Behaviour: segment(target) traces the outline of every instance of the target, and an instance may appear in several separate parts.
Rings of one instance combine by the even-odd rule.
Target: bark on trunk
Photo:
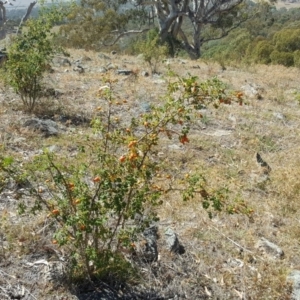
[[[1,27],[4,26],[5,22],[6,22],[6,8],[5,8],[3,3],[4,2],[0,1],[0,25]]]
[[[5,9],[4,5],[2,1],[0,1],[0,40],[2,40],[6,38],[6,32],[7,32],[5,27],[6,17],[6,7]]]
[[[31,2],[27,9],[27,12],[26,13],[21,20],[21,21],[17,30],[17,34],[19,34],[21,30],[21,28],[24,22],[26,22],[26,21],[29,17],[33,8],[37,2],[38,1],[33,1],[35,2]]]

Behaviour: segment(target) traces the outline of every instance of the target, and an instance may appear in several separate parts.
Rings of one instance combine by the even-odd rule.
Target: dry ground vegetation
[[[251,97],[245,96],[245,105],[222,105],[218,109],[210,108],[201,110],[191,129],[189,136],[190,142],[183,145],[179,143],[178,138],[163,141],[159,155],[165,156],[169,163],[188,175],[193,169],[201,169],[207,179],[210,188],[227,187],[231,192],[231,202],[242,200],[254,210],[250,217],[243,214],[228,214],[224,212],[215,215],[210,219],[201,204],[201,199],[197,197],[184,203],[176,193],[166,195],[159,211],[159,262],[144,265],[139,279],[127,287],[127,297],[125,285],[108,288],[106,284],[84,287],[77,283],[70,284],[62,278],[58,279],[51,275],[52,269],[65,267],[58,257],[64,257],[64,249],[52,244],[52,232],[47,225],[48,220],[46,214],[18,216],[16,209],[18,200],[14,193],[3,193],[0,198],[0,294],[3,299],[45,299],[281,299],[290,299],[291,286],[286,277],[291,271],[300,269],[299,225],[300,163],[300,111],[299,106],[300,84],[300,70],[278,66],[228,66],[224,71],[219,65],[202,61],[190,61],[177,58],[166,61],[159,66],[160,76],[144,77],[140,73],[148,68],[139,58],[119,55],[99,55],[99,53],[71,50],[71,62],[80,60],[86,72],[80,73],[73,71],[74,66],[53,64],[54,72],[45,76],[47,87],[55,89],[57,96],[43,99],[36,112],[37,117],[51,118],[56,121],[62,129],[57,137],[44,138],[42,134],[23,127],[24,120],[33,117],[22,112],[19,97],[9,88],[1,86],[0,102],[1,125],[0,140],[2,153],[29,159],[46,147],[53,147],[59,152],[74,152],[74,142],[90,132],[89,120],[97,113],[102,104],[97,92],[103,84],[100,68],[109,64],[113,67],[109,72],[111,78],[119,80],[114,84],[115,93],[122,99],[126,99],[118,111],[117,118],[128,118],[127,112],[134,109],[138,111],[144,103],[159,104],[160,98],[166,91],[166,73],[169,68],[183,76],[189,73],[198,76],[200,81],[216,76],[228,85],[229,89],[240,90],[248,83],[259,88],[259,95]],[[176,232],[186,251],[183,255],[170,254],[164,245],[164,230],[170,227]],[[283,248],[284,258],[273,259],[258,251],[255,246],[262,236]],[[266,175],[256,161],[257,151],[273,170]],[[115,69],[133,70],[134,74],[129,76],[117,75]],[[115,296],[100,298],[104,287],[113,291]]]

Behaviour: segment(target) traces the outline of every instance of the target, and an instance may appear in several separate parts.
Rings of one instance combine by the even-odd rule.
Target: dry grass
[[[240,90],[246,83],[258,85],[263,99],[247,98],[248,106],[224,106],[217,110],[209,109],[203,111],[204,118],[195,121],[190,134],[190,142],[180,150],[170,150],[169,145],[178,144],[177,140],[164,140],[159,154],[165,156],[169,166],[187,173],[199,169],[205,174],[210,190],[225,186],[229,188],[231,202],[243,199],[254,211],[251,218],[244,215],[229,215],[224,212],[214,216],[211,221],[203,209],[199,197],[187,202],[182,202],[178,194],[167,194],[159,211],[161,236],[168,226],[175,230],[186,249],[186,254],[181,257],[171,256],[164,250],[162,238],[160,242],[160,264],[153,266],[157,275],[149,268],[145,272],[148,283],[143,284],[165,294],[173,290],[186,295],[190,299],[289,299],[290,287],[286,281],[287,274],[292,270],[300,268],[299,228],[300,160],[300,110],[294,94],[299,91],[300,69],[261,65],[238,67],[228,66],[224,72],[218,64],[208,64],[202,61],[193,62],[174,58],[170,63],[170,68],[183,77],[188,73],[199,76],[201,81],[216,75],[234,90]],[[58,98],[42,102],[37,111],[39,116],[47,116],[59,121],[61,114],[68,120],[65,133],[56,138],[45,139],[20,125],[26,116],[20,112],[18,98],[9,89],[1,88],[1,131],[0,135],[1,151],[23,157],[31,157],[44,147],[55,145],[66,148],[89,131],[88,122],[97,112],[96,108],[103,105],[96,95],[103,77],[97,70],[109,63],[120,69],[145,70],[142,61],[130,56],[111,56],[111,60],[99,58],[98,53],[72,50],[71,61],[82,58],[85,73],[79,74],[73,71],[73,67],[54,66],[55,72],[46,76],[47,85],[62,93]],[[14,257],[21,259],[30,252],[38,253],[38,242],[51,244],[49,233],[42,231],[37,235],[32,234],[45,226],[43,216],[33,222],[15,217],[17,200],[11,197],[9,202],[2,194],[0,205],[2,213],[0,221],[2,235],[8,237],[2,241],[0,271],[14,272],[14,262],[10,262],[10,268],[1,267],[12,252]],[[115,86],[116,94],[127,102],[117,114],[126,119],[126,112],[146,102],[155,104],[161,101],[160,97],[167,91],[163,77],[121,76],[110,70],[110,76],[119,80]],[[260,237],[264,237],[280,246],[286,254],[282,260],[272,261],[257,252],[255,245]],[[256,162],[255,153],[259,152],[272,168],[268,179]],[[58,299],[50,294],[46,295],[36,292],[37,299]],[[20,241],[20,236],[25,237],[22,246],[12,247]],[[164,75],[167,66],[162,64],[159,68]],[[24,249],[24,242],[29,249]]]

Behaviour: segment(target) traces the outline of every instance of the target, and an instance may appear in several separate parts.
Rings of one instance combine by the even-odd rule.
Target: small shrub
[[[20,95],[25,110],[29,112],[33,111],[35,105],[41,94],[43,75],[48,68],[54,53],[57,50],[51,39],[52,35],[51,30],[55,21],[60,17],[58,13],[57,15],[53,14],[44,14],[37,19],[31,19],[26,22],[26,29],[23,34],[16,37],[14,39],[8,50],[8,56],[9,58],[5,63],[3,74],[4,79],[7,84],[13,87],[16,93]]]
[[[185,144],[189,142],[188,135],[191,121],[196,114],[195,108],[212,104],[217,107],[221,103],[236,101],[241,104],[243,94],[226,95],[222,82],[215,78],[202,83],[197,82],[197,77],[189,77],[170,81],[168,92],[159,106],[152,106],[150,111],[137,118],[123,120],[118,114],[121,105],[126,105],[126,100],[116,96],[114,89],[114,81],[108,78],[104,80],[107,88],[100,90],[98,96],[104,101],[100,116],[95,116],[91,124],[94,132],[83,140],[73,141],[78,150],[78,154],[72,157],[55,154],[46,151],[29,162],[20,165],[11,158],[0,158],[0,171],[8,177],[19,181],[25,178],[31,184],[27,191],[36,202],[30,203],[20,200],[20,212],[30,209],[33,213],[46,208],[48,215],[56,225],[53,243],[67,248],[71,258],[73,275],[78,277],[83,272],[90,277],[123,276],[132,274],[132,272],[123,272],[129,265],[122,259],[125,253],[134,253],[136,240],[139,234],[154,221],[158,220],[157,209],[163,202],[164,195],[173,191],[182,193],[183,200],[187,201],[197,194],[202,198],[200,202],[212,217],[212,212],[222,210],[227,204],[228,189],[208,190],[204,174],[195,172],[187,175],[169,168],[164,159],[154,155],[161,146],[160,141],[164,138],[177,138],[180,143]],[[230,213],[238,212],[238,208],[227,206]],[[142,216],[136,220],[137,215]]]
[[[294,52],[294,66],[300,68],[300,50],[298,50]]]
[[[271,58],[270,56],[274,49],[274,45],[273,47],[268,41],[262,40],[264,41],[259,41],[255,46],[252,53],[252,56],[255,62],[260,63],[266,64],[270,64],[271,62]]]
[[[294,64],[294,58],[293,53],[284,52],[280,52],[276,50],[272,52],[270,56],[273,65],[274,64],[278,64],[283,65],[287,67],[293,66]]]
[[[148,32],[146,38],[146,39],[139,40],[135,46],[136,51],[142,54],[143,56],[144,61],[148,64],[150,68],[152,73],[156,73],[158,64],[168,55],[169,50],[167,46],[160,43],[160,41],[157,29],[153,29]]]
[[[299,49],[300,47],[300,30],[298,29],[291,29],[287,28],[289,29],[283,29],[279,31],[275,34],[273,38],[273,42],[275,45],[276,50],[280,51],[281,52],[287,52],[291,53]]]

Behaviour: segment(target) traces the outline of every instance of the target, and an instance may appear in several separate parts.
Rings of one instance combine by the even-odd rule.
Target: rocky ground
[[[103,84],[103,76],[109,76],[118,80],[114,87],[115,94],[127,103],[118,110],[119,117],[125,119],[146,109],[149,104],[159,104],[167,86],[167,70],[171,69],[182,76],[189,74],[198,76],[201,81],[216,76],[228,85],[228,90],[243,91],[246,105],[223,105],[218,109],[208,108],[201,111],[201,117],[192,125],[189,144],[181,145],[177,139],[165,140],[160,151],[184,172],[197,168],[202,170],[212,188],[218,186],[226,186],[231,192],[232,201],[243,200],[253,211],[252,215],[219,213],[210,219],[197,198],[185,203],[175,194],[167,194],[159,211],[160,221],[156,224],[160,238],[157,242],[158,252],[158,261],[140,265],[142,271],[140,282],[134,283],[101,282],[85,284],[68,282],[66,275],[67,257],[63,250],[52,243],[52,229],[44,214],[18,216],[17,211],[18,197],[14,186],[4,186],[0,198],[0,299],[204,299],[292,299],[300,299],[294,281],[299,280],[300,266],[299,233],[299,205],[300,142],[299,138],[300,118],[300,70],[278,66],[226,66],[225,70],[218,65],[199,60],[194,62],[178,58],[166,60],[158,66],[159,74],[148,75],[149,70],[141,58],[72,50],[70,58],[56,57],[53,62],[53,72],[47,74],[45,95],[34,114],[23,113],[19,97],[9,88],[1,85],[0,101],[1,127],[0,133],[1,153],[29,159],[46,147],[58,153],[64,148],[73,154],[72,142],[75,137],[90,132],[89,124],[102,102],[96,94]],[[169,251],[170,229],[175,233],[184,249],[179,255]],[[257,152],[262,159],[257,161]]]

